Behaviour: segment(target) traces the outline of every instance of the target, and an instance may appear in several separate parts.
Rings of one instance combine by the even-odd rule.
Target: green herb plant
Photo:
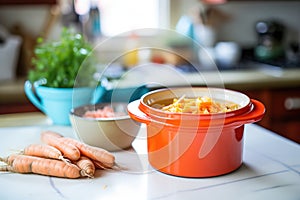
[[[34,50],[34,56],[32,60],[32,63],[34,67],[33,69],[29,71],[28,78],[32,83],[41,79],[46,79],[44,86],[50,87],[61,88],[70,88],[75,87],[91,86],[93,82],[93,75],[96,70],[92,60],[92,47],[84,38],[81,34],[72,32],[71,30],[64,28],[61,34],[59,41],[51,42],[44,42],[43,38],[38,38],[37,43],[38,43]]]

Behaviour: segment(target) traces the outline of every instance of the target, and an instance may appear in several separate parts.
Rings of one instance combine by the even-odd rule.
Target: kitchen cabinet
[[[15,80],[0,81],[0,115],[3,114],[19,113],[28,112],[35,112],[39,111],[28,99],[25,94],[24,89],[24,85],[25,79],[21,78]]]
[[[300,1],[298,0],[252,0],[250,1],[261,2],[267,2],[270,1],[268,2],[276,1],[274,2],[279,1],[285,2],[288,1]],[[233,1],[234,2],[239,1],[237,2],[242,2],[246,0],[227,0],[231,2]]]
[[[37,4],[35,5],[40,4],[47,4],[51,5],[52,4],[56,4],[57,2],[57,0],[0,0],[0,6],[3,5],[26,5],[26,4],[30,5]]]
[[[265,89],[247,90],[242,92],[247,94],[250,98],[254,98],[260,100],[265,104],[266,108],[266,115],[258,124],[279,134],[282,136],[292,140],[300,144],[300,87],[288,87],[290,88]]]
[[[20,103],[14,103],[0,104],[0,115],[3,114],[23,113],[28,112],[40,112],[31,102],[27,101]]]

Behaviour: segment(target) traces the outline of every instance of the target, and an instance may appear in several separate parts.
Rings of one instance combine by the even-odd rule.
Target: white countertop
[[[295,200],[300,198],[300,146],[269,131],[256,125],[246,125],[245,132],[243,165],[237,170],[229,174],[217,177],[205,178],[184,178],[171,176],[155,171],[149,164],[147,160],[146,147],[145,127],[142,128],[137,139],[133,143],[134,148],[126,151],[115,152],[116,161],[127,170],[118,171],[108,170],[100,170],[96,172],[95,178],[68,179],[29,174],[20,174],[4,172],[0,172],[0,200],[18,200],[23,199],[38,200],[42,199],[47,200],[81,199],[98,200],[103,199],[107,200],[126,199],[157,199],[161,200],[172,199],[216,199],[263,200],[267,199],[278,200]],[[72,128],[68,126],[53,126],[41,115],[35,115],[31,118],[25,115],[24,119],[11,115],[0,117],[0,157],[18,151],[28,144],[39,142],[40,130],[49,129],[60,132],[66,136],[75,137]],[[19,123],[16,127],[12,125],[13,118],[18,119]],[[14,116],[10,121],[7,116]],[[40,125],[32,125],[36,123]]]

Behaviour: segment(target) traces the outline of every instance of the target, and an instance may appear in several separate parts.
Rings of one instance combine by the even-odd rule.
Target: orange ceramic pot
[[[244,124],[253,123],[261,120],[266,109],[262,103],[247,96],[239,92],[218,88],[211,88],[197,87],[195,88],[176,88],[156,90],[146,94],[139,100],[132,102],[128,105],[128,111],[130,116],[135,120],[147,124],[147,131],[148,158],[151,165],[156,169],[164,173],[177,176],[188,177],[208,177],[222,175],[236,170],[242,164]],[[163,111],[157,108],[162,104],[167,105],[174,99],[183,96],[190,97],[208,96],[216,100],[225,101],[229,101],[239,104],[239,109],[225,113],[215,114],[200,114],[172,113]]]

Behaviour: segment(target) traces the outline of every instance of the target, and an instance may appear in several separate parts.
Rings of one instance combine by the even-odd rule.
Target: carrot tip
[[[94,178],[94,175],[86,172],[85,170],[80,170],[80,172],[81,176],[90,178]]]
[[[127,168],[116,163],[114,163],[114,164],[111,168],[111,169],[119,171],[126,170]]]

